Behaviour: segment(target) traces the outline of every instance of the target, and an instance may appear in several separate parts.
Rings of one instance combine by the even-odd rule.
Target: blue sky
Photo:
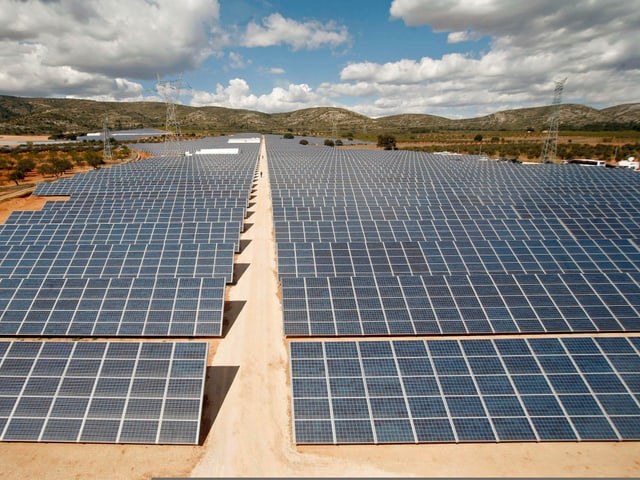
[[[564,93],[564,103],[581,103],[598,108],[640,101],[640,8],[628,0],[388,0],[153,0],[0,0],[0,95],[66,97],[120,101],[161,100],[155,85],[158,77],[165,81],[183,78],[185,83],[180,102],[195,106],[211,105],[278,113],[316,106],[344,107],[372,117],[408,113],[423,113],[455,118],[474,117],[505,109],[544,105],[552,101],[554,81],[568,77]]]

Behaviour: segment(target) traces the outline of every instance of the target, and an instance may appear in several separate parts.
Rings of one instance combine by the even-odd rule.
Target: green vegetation
[[[590,158],[604,160],[616,160],[625,159],[631,156],[640,157],[640,143],[629,143],[618,145],[598,143],[594,144],[581,142],[568,141],[564,143],[559,142],[557,149],[557,158],[561,160],[577,158]],[[539,159],[542,148],[542,140],[536,141],[488,142],[482,144],[482,153],[491,157],[518,157],[533,160]],[[421,146],[409,146],[404,149],[429,152],[442,151],[450,151],[467,154],[478,154],[478,144],[455,142],[457,143],[443,143]]]
[[[87,164],[95,169],[100,169],[101,166],[105,164],[105,162],[101,154],[94,151],[89,150],[84,153],[84,160]]]
[[[396,138],[392,135],[386,134],[378,135],[377,142],[377,146],[386,150],[396,150]]]
[[[80,167],[86,165],[98,169],[105,164],[102,154],[102,144],[98,142],[82,142],[82,143],[34,145],[30,143],[12,148],[5,148],[0,151],[0,185],[7,182],[12,182],[18,185],[30,175],[36,173],[44,177],[50,176],[57,178],[67,173],[76,166]],[[114,162],[118,163],[130,157],[131,151],[128,147],[115,144],[114,151]]]

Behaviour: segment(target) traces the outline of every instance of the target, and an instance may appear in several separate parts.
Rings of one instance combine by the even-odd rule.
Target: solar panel
[[[233,243],[238,252],[240,234],[243,228],[242,222],[197,222],[193,223],[171,222],[163,223],[139,223],[65,224],[44,224],[0,225],[0,245],[31,244],[54,244],[71,243],[75,244],[126,243]]]
[[[208,344],[192,342],[143,343],[85,342],[17,342],[0,342],[0,441],[111,443],[170,444],[198,444],[206,369]]]
[[[72,223],[76,224],[93,223],[183,223],[208,222],[213,223],[236,221],[243,221],[246,209],[242,207],[226,208],[192,207],[186,208],[148,208],[144,209],[136,208],[104,208],[91,209],[48,209],[36,211],[17,211],[12,213],[4,224],[15,224]]]
[[[637,276],[629,273],[599,274],[441,275],[282,278],[281,282],[285,336],[435,335],[452,334],[611,332],[640,331],[640,287]]]
[[[27,278],[46,277],[77,278],[100,277],[130,277],[143,278],[164,276],[201,278],[222,277],[230,284],[233,279],[233,263],[235,246],[230,243],[194,243],[140,244],[57,244],[7,245],[0,253],[0,278]]]
[[[45,278],[0,279],[0,335],[9,336],[133,337],[166,337],[221,336],[223,322],[225,279],[221,277],[209,278],[173,278],[169,277],[147,278]]]
[[[607,271],[627,271],[632,272],[640,270],[640,251],[629,241],[591,241],[525,240],[503,241],[498,240],[445,241],[325,242],[293,243],[281,242],[277,245],[278,272],[280,277],[291,276],[297,277],[406,275],[435,274],[520,273],[579,273]]]
[[[611,441],[640,439],[640,385],[637,380],[640,369],[640,338],[564,338],[365,341],[351,342],[290,342],[292,390],[295,441],[299,444],[516,442],[567,441]]]

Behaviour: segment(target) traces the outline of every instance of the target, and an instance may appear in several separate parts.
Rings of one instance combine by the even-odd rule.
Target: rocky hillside
[[[448,130],[525,130],[529,128],[541,130],[547,127],[551,110],[549,106],[508,110],[477,118],[454,120],[432,115],[408,114],[391,116],[373,119],[348,110],[330,107],[309,108],[285,113],[267,114],[261,112],[214,107],[197,107],[177,106],[176,113],[183,131],[226,132],[254,131],[269,132],[291,131],[297,133],[308,133],[331,134],[334,129],[341,135],[365,132],[372,134],[383,132],[422,132]],[[81,133],[100,130],[106,116],[112,130],[147,127],[162,128],[165,122],[166,110],[164,103],[148,102],[100,102],[76,99],[30,98],[0,96],[0,134],[34,134]],[[560,129],[640,129],[640,104],[628,104],[599,110],[582,105],[564,104],[561,108]]]

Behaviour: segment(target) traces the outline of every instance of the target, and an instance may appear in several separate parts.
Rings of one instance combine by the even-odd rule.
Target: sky
[[[405,113],[431,114],[452,118],[472,118],[508,109],[552,104],[555,83],[566,78],[562,103],[578,103],[597,108],[640,102],[640,3],[636,0],[163,0],[0,0],[0,95],[129,101],[173,99],[190,106],[218,106],[274,113],[323,106],[342,107],[373,118]]]

